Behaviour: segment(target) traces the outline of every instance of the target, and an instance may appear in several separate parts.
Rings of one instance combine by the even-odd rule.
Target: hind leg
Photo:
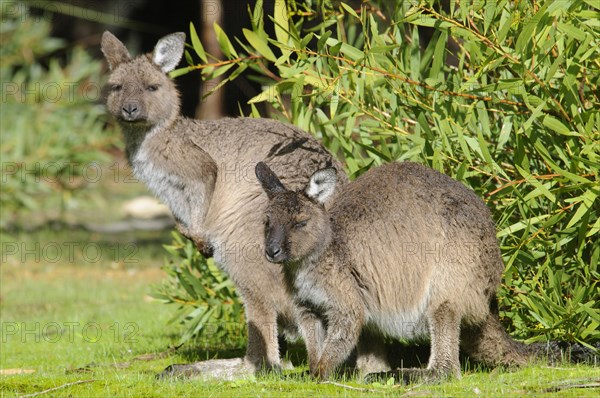
[[[431,353],[428,365],[426,372],[428,377],[436,378],[455,377],[460,378],[459,346],[460,328],[461,319],[449,302],[445,302],[438,307],[430,317]]]
[[[255,373],[259,373],[265,371],[280,371],[281,369],[276,311],[267,303],[256,300],[251,301],[244,297],[245,301],[245,310],[248,321],[248,337],[247,350],[245,360]]]
[[[443,379],[453,377],[460,378],[459,346],[460,328],[461,319],[450,303],[445,302],[429,315],[429,324],[431,339],[431,352],[429,362],[426,369],[411,368],[403,369],[399,369],[389,372],[381,372],[368,375],[366,379],[368,382],[385,378],[394,377],[396,381],[408,384],[418,381],[433,382]]]
[[[356,367],[360,375],[366,375],[370,373],[387,371],[390,370],[386,347],[384,343],[383,337],[365,330],[362,331],[357,347],[357,352]]]
[[[174,377],[232,380],[268,371],[280,372],[282,368],[280,357],[277,324],[277,315],[274,309],[269,308],[268,304],[255,300],[248,300],[246,295],[245,311],[248,318],[247,326],[248,334],[248,342],[246,356],[242,358],[220,359],[207,360],[188,364],[172,364],[156,376],[159,378]]]
[[[311,372],[315,372],[319,360],[321,355],[323,346],[326,336],[326,330],[321,319],[309,310],[304,308],[299,308],[297,311],[297,320],[301,334],[306,346],[309,364],[309,368]]]
[[[170,367],[159,376],[176,376],[230,379],[257,374],[267,371],[281,371],[282,367],[280,356],[278,337],[278,317],[283,316],[288,319],[294,319],[293,312],[294,305],[290,296],[286,291],[280,265],[267,262],[264,258],[236,250],[231,249],[227,251],[222,248],[259,247],[255,244],[239,239],[231,239],[226,246],[216,247],[217,262],[228,265],[229,274],[244,302],[245,315],[247,320],[248,342],[245,358],[222,359],[215,361],[210,360],[192,364],[174,365]]]

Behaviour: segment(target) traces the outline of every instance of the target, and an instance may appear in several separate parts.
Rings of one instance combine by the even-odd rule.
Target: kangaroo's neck
[[[127,158],[130,164],[134,165],[138,153],[143,143],[147,140],[153,139],[153,138],[169,134],[169,132],[176,131],[175,126],[179,120],[183,119],[183,117],[174,117],[169,120],[160,123],[153,126],[145,125],[138,125],[130,123],[122,123],[121,126],[125,140]]]
[[[127,157],[136,178],[145,184],[150,191],[169,207],[179,225],[187,231],[192,236],[198,236],[214,191],[217,169],[215,162],[209,154],[197,145],[191,136],[198,132],[200,127],[188,119],[178,118],[168,124],[156,125],[150,128],[142,128],[128,126],[124,132],[126,141]]]

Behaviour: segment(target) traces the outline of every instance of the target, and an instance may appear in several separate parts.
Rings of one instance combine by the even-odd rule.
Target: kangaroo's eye
[[[302,221],[295,223],[293,227],[296,229],[298,229],[302,228],[306,226],[308,221],[307,220],[303,220],[305,221]]]
[[[122,85],[120,84],[114,84],[111,86],[111,90],[114,92],[117,92],[122,90]]]
[[[147,88],[148,91],[153,92],[157,91],[159,87],[158,85],[148,85]]]

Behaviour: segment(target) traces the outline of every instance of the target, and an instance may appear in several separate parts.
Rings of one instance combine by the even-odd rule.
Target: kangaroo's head
[[[107,30],[102,36],[101,49],[108,63],[111,72],[108,80],[107,109],[126,129],[140,129],[147,130],[158,125],[164,125],[174,120],[179,114],[180,107],[179,94],[173,81],[168,77],[167,73],[174,69],[180,61],[184,50],[185,33],[173,33],[160,39],[152,53],[132,58],[124,44]]]
[[[291,262],[298,262],[310,257],[318,257],[327,247],[331,239],[331,228],[329,216],[323,204],[334,194],[337,178],[336,169],[330,168],[318,170],[312,175],[306,189],[296,192],[286,189],[273,171],[263,162],[259,162],[255,169],[256,176],[269,199],[265,217],[265,252],[267,260],[274,263]]]

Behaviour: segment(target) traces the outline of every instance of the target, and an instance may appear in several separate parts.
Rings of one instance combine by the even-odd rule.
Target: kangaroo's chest
[[[145,184],[150,191],[169,207],[175,218],[179,221],[189,225],[189,210],[187,204],[188,201],[185,192],[185,183],[181,177],[174,173],[170,172],[151,160],[146,152],[141,148],[132,160],[133,173],[136,177]]]
[[[327,307],[331,300],[330,299],[329,294],[323,285],[320,276],[308,270],[302,269],[297,272],[293,284],[295,300],[299,302],[314,308],[319,308],[323,309]]]

